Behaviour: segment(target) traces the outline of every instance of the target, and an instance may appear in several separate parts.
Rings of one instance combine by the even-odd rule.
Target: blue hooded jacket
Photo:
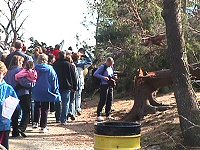
[[[38,79],[37,79],[35,87],[33,87],[32,92],[32,96],[34,100],[34,101],[41,102],[52,102],[61,101],[61,97],[59,91],[59,87],[57,74],[56,73],[52,66],[45,64],[37,64],[35,67],[36,72],[37,70],[38,75]]]
[[[6,131],[10,130],[10,122],[11,122],[10,120],[3,117],[2,116],[2,107],[3,103],[7,97],[8,98],[10,96],[15,97],[13,98],[18,98],[13,88],[3,80],[0,84],[0,131]]]

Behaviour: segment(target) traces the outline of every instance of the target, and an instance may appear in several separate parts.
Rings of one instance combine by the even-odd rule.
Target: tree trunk
[[[181,15],[180,0],[163,0],[164,7],[163,12],[163,17],[165,21],[166,26],[166,30],[169,60],[170,60],[171,66],[170,70],[171,70],[173,76],[172,80],[173,80],[174,91],[177,104],[180,123],[180,125],[185,142],[186,142],[191,145],[196,146],[200,146],[200,112],[198,107],[198,103],[197,103],[195,94],[191,84],[191,80],[189,74],[189,69],[185,48],[184,36],[183,34],[181,22]]]

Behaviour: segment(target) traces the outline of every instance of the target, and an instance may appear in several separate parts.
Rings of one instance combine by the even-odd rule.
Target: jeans
[[[101,85],[100,88],[100,100],[98,104],[97,111],[97,116],[101,116],[100,115],[104,106],[105,105],[106,105],[105,110],[106,116],[109,116],[111,113],[111,107],[113,99],[113,88],[108,85]]]
[[[49,102],[36,102],[35,100],[34,113],[34,122],[38,123],[40,118],[40,126],[41,128],[45,128],[47,125],[47,121],[49,106]],[[40,109],[41,107],[41,111]]]
[[[81,110],[81,104],[82,94],[81,96],[82,92],[82,89],[79,89],[76,93],[75,106],[76,104],[76,111],[80,112]]]
[[[74,117],[75,113],[75,92],[72,92],[71,90],[70,99],[69,110],[69,114],[73,115]]]
[[[62,109],[61,114],[61,123],[65,123],[66,120],[67,122],[67,116],[69,112],[69,108],[70,98],[70,92],[71,94],[70,90],[65,90],[67,91],[63,91],[59,92],[61,93],[62,107],[61,111]]]
[[[9,140],[9,135],[10,131],[0,131],[0,144],[4,146],[7,150],[9,149],[8,138]]]
[[[31,98],[29,94],[25,95],[19,97],[20,101],[19,103],[22,111],[22,117],[19,127],[21,130],[22,131],[24,132],[26,129],[30,119],[30,110]]]

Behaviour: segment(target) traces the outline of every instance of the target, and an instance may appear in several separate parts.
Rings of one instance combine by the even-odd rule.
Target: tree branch
[[[28,17],[27,15],[23,21],[22,21],[20,25],[16,31],[18,32],[21,28]]]
[[[200,31],[193,28],[194,27],[188,26],[189,29],[195,33],[200,35]]]
[[[4,32],[6,28],[5,27],[1,22],[0,25],[4,30]]]

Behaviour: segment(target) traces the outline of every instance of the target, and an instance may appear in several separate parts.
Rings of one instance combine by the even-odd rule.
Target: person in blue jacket
[[[117,78],[114,75],[113,64],[114,66],[114,61],[112,57],[108,57],[105,64],[101,65],[94,73],[94,76],[100,79],[101,79],[100,90],[100,100],[97,107],[97,121],[102,121],[104,120],[102,116],[101,115],[102,110],[104,106],[105,105],[106,105],[105,107],[106,119],[111,120],[109,119],[113,119],[112,118],[110,114],[111,114],[111,109],[113,98],[113,81],[116,82],[113,80]]]
[[[51,65],[48,65],[48,56],[45,54],[40,54],[38,57],[38,63],[35,67],[36,72],[37,70],[38,75],[38,79],[37,79],[35,87],[32,90],[32,96],[35,104],[34,109],[34,117],[33,128],[37,128],[38,126],[39,120],[40,118],[40,123],[41,131],[44,133],[48,131],[47,126],[47,121],[49,106],[49,102],[57,102],[61,101],[61,97],[59,92],[59,88],[58,79],[57,75],[55,71]],[[40,109],[41,107],[41,111],[40,113]]]
[[[2,115],[2,104],[4,103],[5,99],[9,97],[10,96],[15,97],[13,98],[18,98],[13,88],[11,87],[13,86],[8,85],[3,79],[7,71],[7,69],[4,63],[0,61],[0,145],[2,145],[8,150],[9,148],[8,141],[10,129],[11,128],[10,126],[11,120],[9,119],[4,118]]]

